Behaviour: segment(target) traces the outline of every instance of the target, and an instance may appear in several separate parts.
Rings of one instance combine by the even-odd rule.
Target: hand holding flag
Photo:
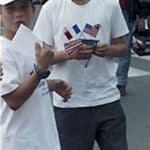
[[[84,45],[80,39],[75,39],[77,40],[74,40],[64,44],[65,49],[68,54],[69,55],[75,51],[79,50],[83,45]]]
[[[64,44],[65,49],[68,55],[70,55],[70,58],[75,59],[87,59],[91,57],[93,52],[93,46],[88,46],[83,43],[81,43],[83,42],[79,39],[72,41]]]

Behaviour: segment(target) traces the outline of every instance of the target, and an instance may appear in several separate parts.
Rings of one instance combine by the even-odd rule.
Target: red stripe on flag
[[[83,44],[81,40],[77,39],[77,40],[72,41],[64,44],[65,49],[68,54],[70,55],[73,51],[78,50],[82,47]]]
[[[75,45],[81,42],[80,41],[79,39],[76,40],[74,40],[67,43],[64,44],[66,45],[64,45],[66,49],[69,49],[67,48]]]
[[[82,46],[84,44],[80,43],[82,44],[76,45],[77,46],[73,48],[75,49],[71,49],[68,51],[67,52],[69,55],[73,52],[79,50]]]
[[[83,31],[84,32],[94,37],[96,37],[99,30],[95,27],[90,28],[92,29],[84,28]]]

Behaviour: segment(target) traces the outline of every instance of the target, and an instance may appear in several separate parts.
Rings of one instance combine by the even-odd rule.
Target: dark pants
[[[101,149],[102,150],[127,150],[126,129],[126,121],[124,113],[120,104],[120,100],[112,103],[100,106],[95,107],[79,108],[54,108],[56,117],[56,121],[60,138],[61,146],[62,146],[62,150],[93,150],[94,141],[96,140]]]

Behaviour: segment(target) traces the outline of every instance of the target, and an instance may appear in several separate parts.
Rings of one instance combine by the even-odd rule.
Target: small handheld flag
[[[78,39],[76,40],[74,40],[64,44],[65,49],[69,56],[72,52],[79,50],[83,45],[82,41]]]
[[[94,28],[92,25],[88,24],[86,24],[83,30],[83,32],[88,34],[94,37],[96,37],[99,31],[99,27],[98,26],[94,26]]]

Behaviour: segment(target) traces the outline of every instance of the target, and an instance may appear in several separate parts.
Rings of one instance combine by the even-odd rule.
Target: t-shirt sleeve
[[[54,7],[53,5],[53,1],[51,2],[52,1],[48,2],[44,5],[43,6],[40,12],[33,30],[35,34],[40,40],[44,41],[49,44],[52,45],[53,45],[53,33],[54,35],[53,31],[54,33],[53,24],[53,11]]]
[[[16,65],[15,60],[14,60],[12,55],[11,52],[6,49],[3,51],[2,49],[2,61],[3,75],[1,83],[1,96],[8,94],[15,90],[19,85],[21,82],[21,80],[19,78],[19,72]]]
[[[111,23],[111,38],[114,39],[125,35],[128,34],[129,31],[125,20],[121,9],[120,6],[119,1],[117,0],[112,1],[114,2],[113,4],[114,6],[112,10]]]

